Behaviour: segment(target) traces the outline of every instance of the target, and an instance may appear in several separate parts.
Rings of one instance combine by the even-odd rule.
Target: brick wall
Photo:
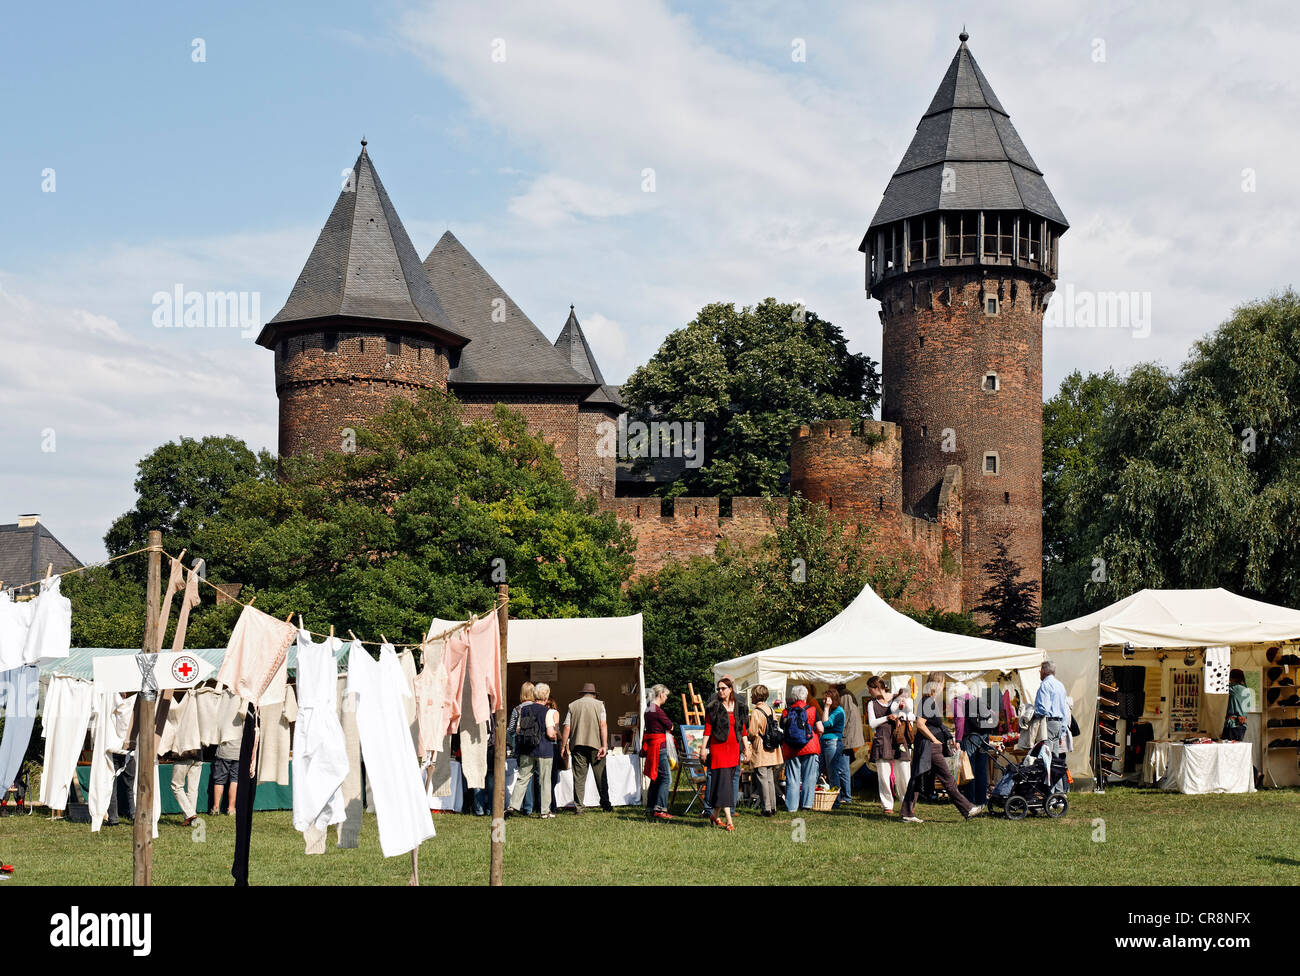
[[[602,500],[601,507],[614,513],[630,527],[637,544],[634,576],[658,572],[667,562],[684,560],[694,556],[712,556],[719,541],[724,538],[742,546],[751,546],[771,533],[772,526],[765,512],[765,498],[732,498],[731,515],[720,515],[720,498],[681,496],[669,503],[657,497],[629,498],[613,498]]]
[[[575,483],[581,493],[594,495],[599,499],[613,498],[616,490],[617,440],[618,411],[610,407],[597,407],[582,405],[578,412],[578,432],[576,454],[577,474]],[[612,450],[605,449],[612,446]]]
[[[496,404],[501,403],[524,415],[530,432],[540,435],[552,445],[562,466],[566,478],[577,485],[579,477],[579,447],[582,442],[582,426],[579,420],[579,402],[574,394],[496,392],[480,393],[468,387],[458,388],[453,383],[452,390],[463,406],[466,420],[489,419]]]
[[[385,333],[341,329],[331,334],[337,335],[337,348],[327,352],[327,330],[285,338],[275,348],[276,391],[279,398],[279,454],[284,457],[310,451],[318,455],[342,449],[345,429],[360,429],[367,420],[386,409],[394,398],[416,399],[423,390],[445,388],[448,366],[446,351],[427,339],[401,336],[399,351],[390,355]]]
[[[1013,528],[1011,547],[1027,578],[1041,581],[1042,335],[1043,299],[1053,286],[1042,275],[999,268],[997,274],[946,269],[943,274],[913,276],[879,286],[884,328],[882,356],[884,419],[897,424],[902,433],[902,496],[904,511],[935,515],[950,465],[962,468],[962,519],[948,531],[960,530],[963,571],[963,604],[968,608],[978,602],[987,583],[981,568],[992,554],[992,536],[1003,527]],[[998,473],[984,474],[985,452],[997,453]],[[997,391],[985,391],[983,380],[988,371],[997,373]],[[986,315],[985,299],[998,298],[998,315]]]

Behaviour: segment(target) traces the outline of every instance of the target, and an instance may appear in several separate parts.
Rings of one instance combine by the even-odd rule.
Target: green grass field
[[[736,832],[729,834],[696,817],[648,824],[635,809],[560,815],[552,821],[512,818],[507,823],[505,876],[508,884],[694,884],[746,879],[769,883],[806,883],[811,876],[833,883],[1023,884],[1142,885],[1207,884],[1300,884],[1299,790],[1272,790],[1250,795],[1185,796],[1146,790],[1113,788],[1105,795],[1073,794],[1069,815],[1057,821],[1035,816],[1019,823],[988,817],[963,823],[952,806],[919,806],[924,825],[908,825],[883,818],[878,805],[859,802],[842,811],[806,815],[804,841],[796,842],[794,818],[784,813],[768,820],[749,812],[738,814]],[[131,881],[131,827],[127,823],[92,834],[86,824],[53,823],[39,814],[0,819],[0,860],[17,868],[7,885],[123,885]],[[367,813],[359,849],[327,849],[326,855],[307,857],[287,811],[255,814],[251,867],[252,884],[335,885],[402,885],[408,879],[409,857],[382,858],[374,815]],[[232,817],[208,817],[202,841],[176,817],[164,817],[154,849],[154,882],[160,885],[228,885],[234,838]],[[435,814],[438,836],[421,846],[422,885],[485,884],[488,870],[489,818]]]

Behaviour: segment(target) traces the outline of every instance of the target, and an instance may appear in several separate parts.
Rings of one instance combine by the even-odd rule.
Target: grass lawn
[[[736,832],[729,834],[696,817],[648,824],[633,807],[544,821],[513,817],[507,822],[506,883],[618,885],[718,883],[746,871],[746,877],[775,884],[806,883],[813,869],[835,882],[866,884],[884,880],[934,884],[1216,884],[1300,884],[1300,852],[1296,848],[1300,790],[1270,790],[1251,795],[1188,796],[1114,787],[1104,795],[1072,794],[1069,815],[1057,821],[1035,816],[1017,823],[987,816],[965,824],[951,805],[918,807],[924,825],[908,825],[884,818],[877,804],[856,803],[846,810],[806,815],[806,839],[796,843],[790,814],[766,820],[751,812],[738,814]],[[127,823],[92,834],[86,824],[52,823],[39,814],[0,819],[0,860],[17,868],[7,885],[126,885],[131,881],[131,827]],[[409,857],[382,858],[373,814],[366,815],[359,849],[327,848],[326,855],[305,857],[301,835],[292,829],[289,812],[255,813],[250,872],[252,884],[335,885],[399,885],[407,882]],[[163,817],[155,843],[154,880],[159,885],[229,885],[234,831],[232,817],[209,817],[201,842],[175,817]],[[435,813],[438,835],[421,846],[421,882],[426,885],[485,884],[488,870],[489,818]],[[1094,840],[1097,819],[1104,820],[1105,841]]]

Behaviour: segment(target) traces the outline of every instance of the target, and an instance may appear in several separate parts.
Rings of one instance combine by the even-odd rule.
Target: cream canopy
[[[955,676],[1020,671],[1026,691],[1037,688],[1042,652],[1034,648],[932,630],[891,607],[868,585],[844,610],[825,625],[795,641],[714,665],[715,678],[729,673],[742,689],[759,683],[782,688],[790,681],[849,682],[866,674],[914,674],[938,670]]]
[[[1057,665],[1057,674],[1074,700],[1074,716],[1081,730],[1070,763],[1072,772],[1091,778],[1089,766],[1098,687],[1100,653],[1103,648],[1121,648],[1127,643],[1140,650],[1222,646],[1239,647],[1300,639],[1300,611],[1239,596],[1222,588],[1208,589],[1165,590],[1145,589],[1094,613],[1037,630],[1036,646]]]

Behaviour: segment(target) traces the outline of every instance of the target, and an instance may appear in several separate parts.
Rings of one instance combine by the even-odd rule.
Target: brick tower
[[[963,486],[960,519],[964,608],[975,606],[988,584],[981,567],[992,555],[994,534],[1011,529],[1011,550],[1027,578],[1041,581],[1042,373],[1042,315],[1057,274],[1057,241],[1069,225],[1007,114],[970,52],[963,31],[959,47],[896,172],[859,248],[866,254],[867,289],[882,305],[883,418],[903,430],[902,501],[906,513],[934,518],[948,465],[961,465]]]
[[[345,448],[345,429],[356,429],[387,407],[393,397],[415,398],[423,389],[446,389],[450,357],[469,341],[453,328],[374,169],[362,139],[362,151],[285,305],[262,330],[256,342],[275,351],[276,388],[279,399],[279,455],[336,451]]]

